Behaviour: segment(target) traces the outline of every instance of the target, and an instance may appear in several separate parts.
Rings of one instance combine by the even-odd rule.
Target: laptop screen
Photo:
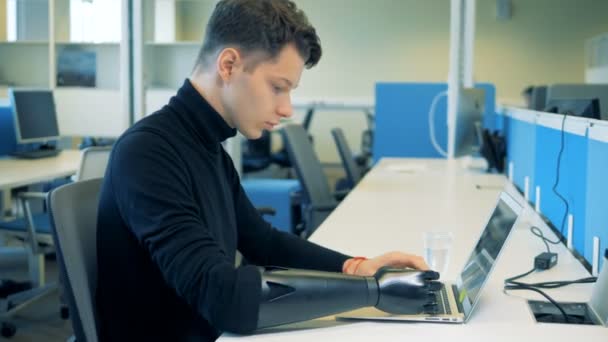
[[[457,282],[458,292],[458,300],[461,304],[467,317],[477,301],[479,297],[481,289],[485,283],[505,242],[511,231],[517,218],[521,212],[522,208],[511,196],[504,192],[502,192],[495,208],[472,253],[466,263],[464,268],[461,273]]]

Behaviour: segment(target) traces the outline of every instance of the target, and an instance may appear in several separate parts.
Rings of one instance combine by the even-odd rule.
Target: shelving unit
[[[20,6],[18,20],[26,23],[18,23],[17,41],[6,41],[9,38],[5,28],[0,37],[0,98],[6,98],[10,87],[40,88],[53,89],[61,134],[65,136],[119,136],[129,125],[130,121],[126,96],[127,92],[124,77],[126,60],[123,56],[123,49],[127,49],[122,35],[108,42],[76,42],[70,40],[71,20],[71,0],[19,0],[15,3]],[[57,84],[58,57],[66,49],[70,50],[92,52],[95,56],[95,86],[62,86]],[[118,8],[123,9],[128,0],[103,0]],[[9,13],[0,16],[0,26],[6,28]],[[125,22],[121,12],[111,14],[118,17],[120,23]],[[8,0],[0,0],[0,5],[5,11]],[[22,28],[27,28],[27,32],[21,32]],[[38,38],[34,40],[28,40],[32,37]]]
[[[156,0],[152,1],[142,1],[143,11],[143,64],[144,110],[145,114],[150,114],[163,106],[191,73],[200,49],[204,34],[204,26],[215,4],[215,0]]]

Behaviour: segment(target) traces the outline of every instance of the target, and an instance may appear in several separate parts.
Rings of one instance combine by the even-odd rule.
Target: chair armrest
[[[257,210],[260,215],[265,215],[274,216],[276,215],[276,211],[274,208],[270,207],[256,207]]]
[[[21,192],[16,195],[19,197],[19,198],[28,200],[31,199],[36,199],[45,200],[47,197],[47,193],[45,192]]]
[[[335,209],[337,205],[335,204],[324,204],[320,205],[311,205],[309,208],[314,211],[331,211]]]

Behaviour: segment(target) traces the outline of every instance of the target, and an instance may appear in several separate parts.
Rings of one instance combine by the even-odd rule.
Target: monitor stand
[[[50,157],[54,157],[60,154],[61,150],[54,145],[44,144],[39,146],[39,147],[35,149],[31,149],[16,151],[11,153],[11,156],[18,158],[25,159],[34,159]]]

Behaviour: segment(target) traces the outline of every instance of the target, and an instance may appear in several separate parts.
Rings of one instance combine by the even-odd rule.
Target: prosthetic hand
[[[262,328],[312,319],[369,306],[374,306],[383,311],[395,314],[413,314],[436,311],[436,306],[434,292],[441,289],[442,284],[434,280],[439,278],[438,272],[403,269],[382,268],[372,277],[351,276],[339,273],[279,268],[262,268],[262,293],[259,313],[258,328]]]

